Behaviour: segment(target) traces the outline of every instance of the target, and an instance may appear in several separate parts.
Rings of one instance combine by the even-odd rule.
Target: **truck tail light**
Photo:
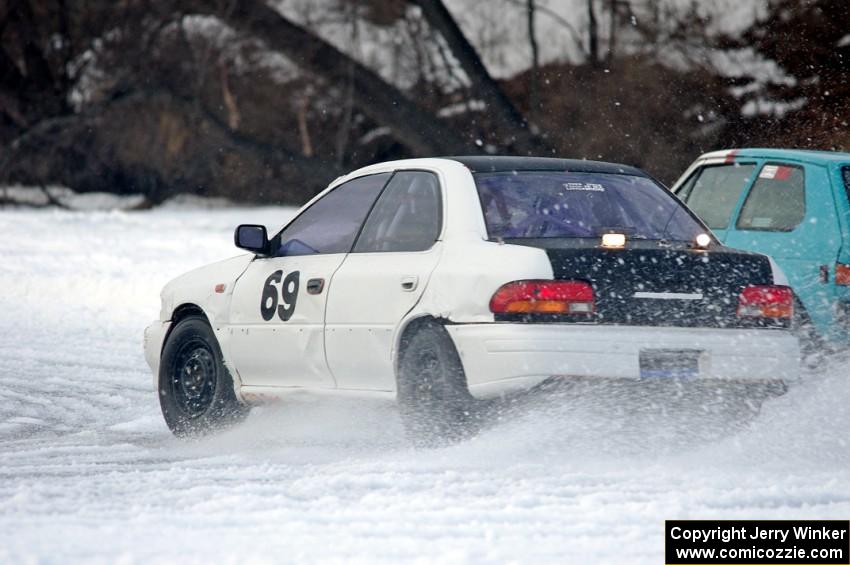
[[[789,319],[793,317],[794,307],[794,299],[793,292],[790,287],[778,285],[754,285],[744,288],[740,296],[737,312],[738,317],[755,318],[776,318]]]
[[[507,314],[511,313],[590,315],[595,311],[594,293],[590,284],[583,281],[562,281],[528,280],[508,283],[499,288],[490,300],[490,309],[492,313]]]
[[[838,263],[836,264],[835,275],[834,280],[836,285],[846,286],[850,285],[850,265]]]

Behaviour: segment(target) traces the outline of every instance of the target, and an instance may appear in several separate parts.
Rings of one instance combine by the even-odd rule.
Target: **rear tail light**
[[[794,298],[792,289],[788,286],[770,285],[762,286],[747,286],[740,295],[737,313],[738,317],[757,318],[789,318],[793,317],[794,307]]]
[[[582,281],[558,281],[531,280],[527,281],[517,281],[506,284],[499,288],[490,300],[490,309],[492,313],[541,314],[555,314],[590,315],[595,311],[595,306],[593,289],[589,283]]]
[[[850,285],[850,265],[838,263],[836,264],[835,277],[835,284],[838,285],[846,286]]]

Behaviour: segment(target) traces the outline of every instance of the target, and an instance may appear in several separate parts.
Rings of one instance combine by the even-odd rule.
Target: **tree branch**
[[[475,49],[467,39],[442,0],[411,0],[422,9],[422,13],[433,28],[439,31],[446,41],[452,53],[469,78],[473,90],[483,101],[502,129],[502,134],[508,138],[505,145],[512,146],[521,151],[531,151],[542,148],[540,141],[531,133],[526,120],[489,73]]]
[[[345,84],[350,76],[353,83],[353,95],[356,105],[374,121],[390,128],[398,139],[417,153],[425,155],[452,153],[474,150],[474,146],[409,99],[396,88],[382,79],[376,73],[357,62],[315,34],[295,24],[261,0],[243,0],[237,4],[227,20],[232,26],[263,41],[272,49],[284,54],[303,69],[320,76],[335,84]],[[215,16],[219,15],[214,3],[196,0],[188,4],[198,12]]]

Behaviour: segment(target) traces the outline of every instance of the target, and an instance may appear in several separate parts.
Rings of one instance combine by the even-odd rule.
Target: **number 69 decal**
[[[292,271],[284,279],[282,269],[271,274],[266,280],[263,289],[260,307],[261,314],[264,320],[271,321],[276,312],[282,321],[288,321],[292,316],[295,310],[299,287],[300,271]],[[277,285],[281,283],[283,277],[283,282],[279,289]],[[281,299],[277,298],[280,293]]]

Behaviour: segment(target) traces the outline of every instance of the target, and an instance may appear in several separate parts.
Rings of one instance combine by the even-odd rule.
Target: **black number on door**
[[[260,307],[261,315],[265,321],[271,321],[275,314],[283,321],[288,321],[294,313],[298,295],[300,276],[300,271],[293,271],[283,278],[283,270],[278,270],[271,274],[266,281],[263,288]],[[283,279],[282,285],[278,289],[278,285]]]

